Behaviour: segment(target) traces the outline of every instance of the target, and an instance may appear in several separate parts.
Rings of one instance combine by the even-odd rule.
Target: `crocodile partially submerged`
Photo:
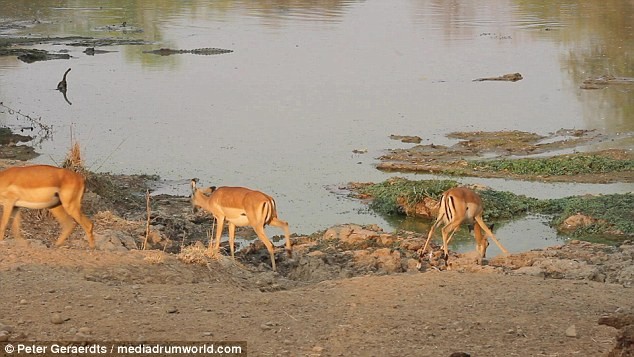
[[[610,75],[604,75],[602,76],[589,78],[583,81],[582,85],[579,87],[582,89],[601,89],[606,87],[609,85],[630,85],[634,84],[634,78],[630,77],[617,77]]]
[[[475,81],[509,81],[513,82],[518,81],[523,79],[523,76],[519,73],[512,73],[510,74],[506,74],[501,76],[495,77],[491,77],[479,78],[472,80]]]
[[[189,50],[178,50],[166,48],[163,48],[155,50],[147,51],[143,51],[143,53],[148,53],[160,55],[165,56],[176,54],[186,54],[207,55],[213,55],[229,53],[233,52],[233,50],[224,49],[220,48],[201,48]]]

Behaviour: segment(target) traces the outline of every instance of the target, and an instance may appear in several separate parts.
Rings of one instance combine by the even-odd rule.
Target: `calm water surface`
[[[280,214],[296,232],[309,233],[340,223],[377,223],[390,231],[396,225],[366,212],[363,205],[332,193],[325,188],[353,181],[379,181],[391,176],[375,170],[373,164],[384,149],[406,145],[389,139],[389,134],[418,135],[427,143],[450,143],[444,135],[457,130],[523,130],[546,134],[562,128],[594,129],[610,134],[634,132],[634,94],[629,86],[590,91],[578,89],[584,78],[601,75],[634,76],[634,6],[629,1],[500,1],[454,2],[425,0],[363,1],[58,1],[21,2],[0,0],[0,34],[7,35],[113,37],[149,41],[148,45],[103,47],[110,52],[87,57],[83,47],[50,44],[34,46],[51,51],[68,51],[73,58],[27,64],[12,57],[0,57],[0,101],[55,127],[53,138],[38,145],[40,163],[60,163],[71,144],[70,131],[81,144],[87,165],[94,171],[158,174],[171,182],[169,192],[187,195],[189,178],[199,177],[205,185],[242,185],[264,190],[277,198]],[[471,178],[465,180],[542,198],[594,192],[631,192],[631,185],[551,185]],[[504,226],[498,234],[509,249],[518,251],[555,243],[559,238],[539,220],[529,219]],[[182,49],[213,47],[232,49],[234,53],[212,56],[182,55],[158,56],[142,52],[163,47]],[[521,72],[525,79],[518,82],[471,82],[474,78],[512,73]],[[73,68],[68,77],[70,106],[54,88],[67,68]],[[6,111],[0,111],[0,124],[16,128],[25,124]],[[632,148],[632,140],[602,145]],[[105,27],[125,23],[129,31],[109,30]],[[1,26],[17,19],[20,28]],[[352,154],[353,149],[368,149],[368,154]]]

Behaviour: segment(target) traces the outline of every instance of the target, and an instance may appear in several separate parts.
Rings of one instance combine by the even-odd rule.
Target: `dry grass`
[[[79,143],[76,140],[71,146],[71,148],[67,154],[65,159],[63,163],[62,162],[62,167],[77,172],[82,172],[86,171],[83,162],[81,155],[81,151]]]
[[[167,254],[162,251],[158,250],[150,250],[145,253],[144,261],[155,265],[162,264],[165,260],[165,254]]]
[[[197,243],[189,246],[183,247],[178,255],[178,259],[185,263],[191,264],[206,265],[212,261],[216,261],[220,258],[219,254],[214,252],[210,252],[202,243],[198,242]]]

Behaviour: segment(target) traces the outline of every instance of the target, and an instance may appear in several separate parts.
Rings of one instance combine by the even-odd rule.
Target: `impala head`
[[[481,259],[486,258],[486,251],[490,243],[489,242],[486,236],[481,242],[477,242],[476,244],[476,248]]]
[[[198,178],[195,178],[191,180],[192,195],[191,193],[190,199],[192,206],[193,212],[196,213],[198,209],[202,206],[203,203],[216,188],[215,186],[201,189],[197,187]]]

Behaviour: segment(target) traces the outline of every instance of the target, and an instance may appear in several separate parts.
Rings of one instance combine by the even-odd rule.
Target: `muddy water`
[[[609,133],[634,131],[634,94],[631,87],[610,87],[599,90],[582,90],[578,87],[585,78],[603,74],[634,77],[634,10],[629,2],[545,1],[482,1],[466,3],[424,0],[306,2],[302,1],[57,1],[21,2],[0,0],[0,31],[4,35],[109,37],[146,40],[147,46],[107,46],[108,53],[87,56],[83,48],[51,43],[33,47],[55,51],[67,51],[73,58],[27,64],[12,57],[0,57],[0,101],[54,126],[54,136],[37,147],[44,154],[35,161],[49,163],[61,162],[72,138],[79,140],[88,166],[93,170],[126,173],[155,173],[171,181],[170,192],[187,194],[187,179],[198,176],[204,184],[249,186],[267,191],[277,198],[281,216],[290,222],[294,231],[308,233],[339,223],[376,223],[390,229],[389,223],[364,211],[364,206],[329,192],[325,187],[351,181],[379,181],[391,176],[374,169],[375,158],[384,149],[400,145],[389,139],[389,134],[418,135],[427,143],[446,143],[445,134],[458,130],[522,130],[546,133],[562,128],[595,129]],[[527,184],[496,180],[485,180],[494,187],[539,196],[555,196],[591,192],[620,192],[632,190],[631,185],[594,185],[588,186]],[[528,234],[525,224],[503,233],[509,250],[525,250],[527,240],[536,246],[551,245],[558,238],[549,229]],[[229,54],[206,56],[187,54],[160,56],[142,52],[163,47],[178,49],[217,47],[235,51]],[[518,82],[471,82],[475,78],[496,76],[519,71],[525,78]],[[17,128],[27,125],[6,110],[0,113],[0,123]],[[55,88],[68,67],[68,104]],[[550,235],[546,243],[532,239],[537,235]],[[610,145],[631,147],[632,142],[617,142]],[[367,154],[353,154],[354,149],[367,149]]]

